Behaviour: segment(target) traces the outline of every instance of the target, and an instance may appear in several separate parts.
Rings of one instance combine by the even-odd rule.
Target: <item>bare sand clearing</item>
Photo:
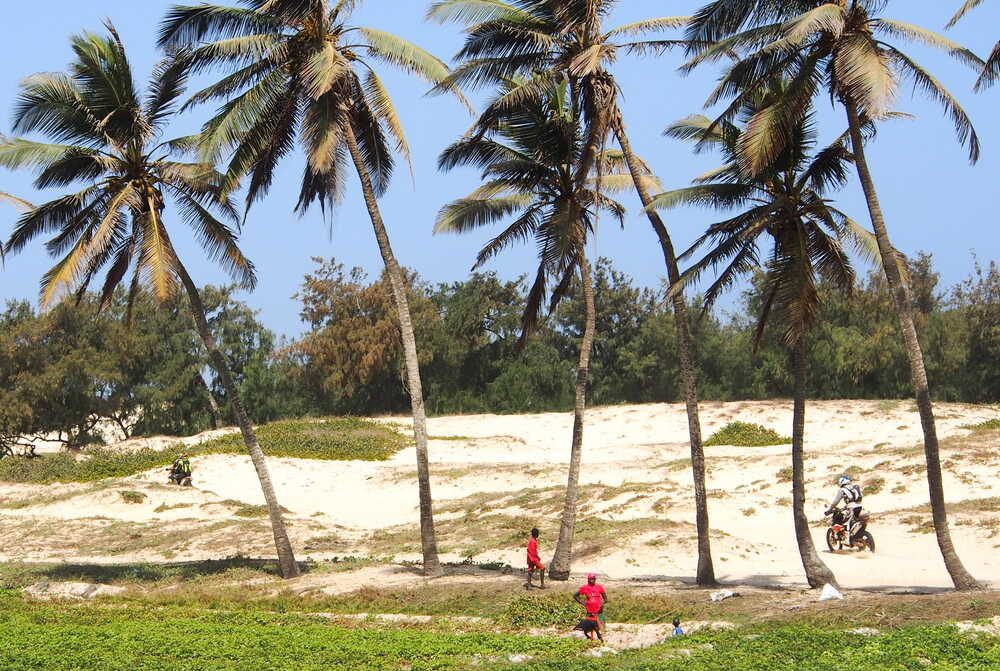
[[[248,457],[216,455],[194,459],[195,489],[167,487],[160,471],[89,485],[32,486],[0,484],[0,557],[7,559],[122,562],[182,560],[243,554],[269,556],[270,532],[258,508],[264,501]],[[845,588],[937,588],[951,585],[930,530],[919,419],[912,402],[830,401],[810,403],[807,412],[807,509],[818,548]],[[694,520],[686,420],[682,404],[599,407],[588,411],[581,477],[582,486],[575,571],[597,571],[612,579],[687,580],[695,568]],[[502,561],[521,568],[523,533],[532,526],[541,527],[543,554],[552,553],[561,509],[572,417],[568,412],[517,416],[473,415],[429,419],[431,465],[442,560]],[[289,516],[291,532],[299,557],[376,556],[391,561],[418,559],[417,498],[413,450],[404,450],[385,462],[329,462],[289,459],[268,460],[277,493]],[[753,585],[801,585],[803,578],[791,529],[788,445],[760,448],[706,447],[714,561],[719,579]],[[1000,453],[993,434],[974,434],[959,427],[999,416],[1000,406],[937,405],[937,416],[954,542],[967,567],[980,579],[1000,586]],[[833,554],[825,550],[821,512],[835,492],[835,476],[850,468],[864,486],[878,552]],[[790,434],[791,402],[702,403],[703,433],[706,437],[732,420],[757,423]],[[354,586],[392,582],[387,572],[374,569],[350,581]],[[126,503],[121,490],[145,493],[142,503]],[[407,430],[406,418],[382,419]],[[168,444],[151,438],[147,446]]]

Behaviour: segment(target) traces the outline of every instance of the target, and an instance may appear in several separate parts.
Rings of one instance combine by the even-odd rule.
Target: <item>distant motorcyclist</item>
[[[192,469],[189,457],[187,453],[181,453],[174,461],[170,469],[169,479],[177,484],[182,485],[186,482],[190,485],[192,473]]]
[[[844,502],[844,512],[846,516],[845,524],[849,533],[848,544],[853,545],[855,536],[861,531],[862,492],[860,486],[852,482],[851,478],[846,474],[839,477],[838,482],[838,492],[826,511],[826,515],[834,514],[838,509],[839,503]]]

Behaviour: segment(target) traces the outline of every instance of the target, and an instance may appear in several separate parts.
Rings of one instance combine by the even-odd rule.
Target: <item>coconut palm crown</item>
[[[190,140],[160,140],[187,81],[182,56],[159,63],[144,96],[136,88],[123,45],[110,23],[107,36],[85,33],[71,38],[75,58],[67,73],[43,73],[30,76],[23,81],[13,117],[14,133],[41,133],[55,142],[45,143],[19,137],[0,139],[0,167],[34,169],[38,173],[33,185],[39,189],[83,187],[37,206],[26,206],[7,243],[6,252],[20,252],[33,238],[52,233],[46,249],[61,260],[42,277],[41,302],[46,306],[68,291],[83,292],[104,269],[101,302],[107,306],[115,289],[129,277],[132,297],[145,279],[160,300],[175,294],[183,268],[162,215],[170,200],[212,259],[220,262],[240,285],[251,289],[255,282],[254,267],[237,246],[238,212],[223,191],[224,178],[207,163],[182,161],[178,150],[188,147]]]
[[[523,319],[522,340],[534,329],[547,304],[555,307],[567,294],[586,254],[586,245],[594,231],[600,211],[610,214],[620,224],[625,216],[625,208],[597,189],[593,179],[581,184],[575,179],[575,170],[586,140],[573,110],[567,84],[552,84],[542,97],[525,100],[515,109],[508,110],[501,119],[481,120],[474,131],[442,152],[438,166],[445,171],[465,164],[481,168],[483,184],[471,193],[441,208],[434,232],[462,233],[508,220],[512,221],[479,251],[474,270],[505,248],[534,238],[539,262],[529,293]],[[618,188],[625,174],[609,174],[603,190]],[[610,173],[621,167],[621,158],[609,153],[604,157]],[[513,79],[500,91],[500,97],[524,85],[523,80]]]
[[[655,17],[605,29],[603,23],[620,0],[443,0],[432,4],[428,17],[441,21],[452,20],[466,25],[466,41],[456,57],[460,64],[446,82],[452,85],[475,88],[501,85],[518,75],[519,84],[494,100],[481,114],[488,119],[518,105],[525,98],[540,95],[555,82],[568,75],[574,104],[579,108],[587,134],[578,177],[584,179],[589,175],[609,129],[616,86],[606,71],[622,52],[648,52],[680,45],[679,41],[654,37],[665,31],[685,25],[687,17]]]
[[[904,40],[943,50],[962,64],[979,69],[984,62],[970,50],[941,35],[912,24],[879,16],[886,0],[715,0],[698,11],[687,28],[688,50],[692,57],[683,67],[686,72],[702,64],[730,57],[735,53],[743,54],[725,73],[705,105],[729,101],[719,120],[732,120],[746,101],[763,92],[774,79],[787,79],[786,95],[761,110],[749,121],[740,145],[740,159],[750,171],[759,170],[771,162],[811,107],[813,98],[824,88],[833,99],[857,108],[861,119],[880,120],[891,110],[902,76],[912,81],[915,87],[936,101],[952,119],[959,140],[968,147],[970,161],[977,162],[981,146],[971,120],[957,100],[935,77],[890,40]]]
[[[758,110],[785,94],[783,85],[772,82],[766,94],[744,104],[736,123],[725,121],[716,124],[703,115],[692,115],[669,126],[666,136],[696,143],[700,147],[720,150],[725,164],[695,179],[692,186],[659,194],[653,200],[653,208],[669,209],[683,205],[706,206],[736,215],[711,225],[679,258],[689,258],[706,245],[709,250],[684,272],[682,283],[694,282],[712,267],[719,272],[704,293],[704,306],[707,311],[724,292],[756,270],[766,269],[763,286],[764,298],[756,332],[758,343],[773,310],[778,310],[784,342],[793,347],[815,322],[820,301],[815,278],[821,278],[846,291],[854,285],[854,270],[841,241],[848,241],[867,258],[875,259],[874,238],[838,208],[828,196],[847,183],[851,158],[844,136],[817,152],[817,131],[810,112],[797,125],[788,142],[766,170],[756,174],[745,171],[738,157],[746,127]],[[770,242],[770,254],[762,255],[762,239]]]
[[[277,164],[299,144],[307,159],[296,209],[301,212],[316,202],[322,207],[335,205],[341,196],[348,159],[344,125],[351,124],[378,195],[387,188],[394,166],[394,151],[409,161],[409,150],[403,127],[392,101],[377,71],[377,66],[390,65],[440,86],[450,73],[443,62],[405,39],[377,29],[350,24],[351,15],[362,0],[242,0],[237,6],[203,5],[171,7],[161,26],[159,45],[165,48],[191,47],[190,71],[225,70],[226,76],[193,95],[187,106],[214,101],[224,101],[216,115],[203,128],[201,147],[208,160],[229,156],[227,175],[232,182],[248,174],[247,207],[265,194],[271,184]]]

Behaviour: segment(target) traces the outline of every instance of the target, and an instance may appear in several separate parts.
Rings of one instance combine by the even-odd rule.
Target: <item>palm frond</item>
[[[897,87],[897,82],[895,74],[890,67],[889,57],[886,52],[878,47],[874,41],[865,35],[851,34],[839,42],[833,57],[833,65],[836,75],[838,91],[859,106],[864,116],[869,119],[881,119],[888,112],[895,98]]]
[[[642,20],[621,25],[605,33],[604,37],[605,41],[622,37],[637,37],[652,33],[684,27],[691,18],[686,16],[673,16],[671,17],[662,17]]]
[[[913,80],[915,89],[920,89],[926,94],[940,104],[951,118],[955,128],[956,135],[963,146],[967,145],[969,150],[969,158],[971,163],[976,163],[980,155],[980,144],[978,136],[970,119],[958,101],[936,78],[903,53],[892,46],[886,45],[888,56],[896,65],[904,76],[907,76]]]
[[[527,20],[532,18],[529,13],[504,0],[442,0],[431,4],[427,12],[426,18],[442,23],[451,21],[468,25],[473,25],[487,22],[514,19]]]
[[[960,63],[978,70],[983,67],[984,63],[977,55],[967,48],[945,37],[934,32],[912,24],[883,18],[875,20],[871,23],[876,31],[894,37],[904,38],[947,53]]]
[[[983,0],[966,0],[946,26],[946,28],[951,28],[959,22],[968,12],[982,4]]]

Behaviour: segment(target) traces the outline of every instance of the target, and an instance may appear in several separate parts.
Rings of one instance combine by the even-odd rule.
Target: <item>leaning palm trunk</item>
[[[384,222],[381,216],[372,182],[359,149],[352,125],[345,123],[345,138],[362,185],[364,197],[394,296],[401,334],[413,420],[416,450],[422,551],[424,575],[438,575],[441,571],[436,544],[429,471],[426,419],[415,337],[408,302],[405,278],[392,250]]]
[[[205,317],[205,309],[196,286],[183,265],[178,262],[177,267],[179,277],[187,293],[196,328],[208,352],[210,360],[217,373],[231,403],[232,410],[243,437],[246,447],[259,479],[266,503],[278,556],[279,569],[283,578],[291,578],[299,575],[299,571],[287,533],[282,514],[270,477],[264,454],[259,445],[252,425],[243,406],[226,359],[217,344]]]
[[[924,446],[930,502],[937,541],[945,564],[956,589],[963,590],[981,589],[982,587],[963,565],[952,543],[947,518],[938,441],[928,382],[921,349],[912,317],[910,290],[900,274],[896,253],[890,241],[871,173],[866,161],[859,114],[855,103],[845,101],[856,167],[866,198],[887,283],[900,323],[912,381],[924,436]]]
[[[589,263],[584,255],[580,263],[581,282],[585,305],[585,321],[584,332],[581,339],[576,381],[573,431],[572,435],[571,454],[564,507],[555,552],[548,573],[551,580],[568,580],[570,573],[575,522],[586,403],[586,392],[589,370],[589,365],[596,327],[596,307]]]
[[[624,156],[636,190],[659,241],[667,269],[669,282],[675,289],[672,299],[676,326],[681,379],[687,414],[696,510],[696,522],[698,545],[698,557],[696,581],[698,585],[707,586],[716,584],[711,551],[705,472],[705,461],[700,424],[694,351],[683,293],[677,285],[680,275],[672,243],[666,228],[656,210],[650,207],[653,200],[641,178],[642,172],[629,140],[620,111],[615,109],[612,121],[613,129]]]
[[[819,557],[814,544],[805,510],[804,445],[804,428],[807,362],[805,337],[801,335],[792,350],[792,360],[794,391],[792,449],[792,504],[795,535],[803,567],[810,587],[817,588],[829,584],[837,585],[836,579],[833,573]]]

